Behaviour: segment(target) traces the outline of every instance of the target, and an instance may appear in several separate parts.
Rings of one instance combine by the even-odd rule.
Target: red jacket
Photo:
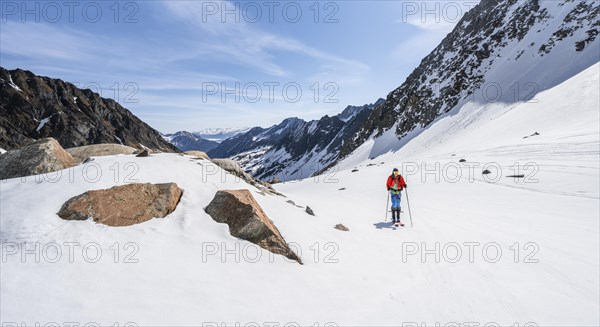
[[[386,186],[388,190],[393,186],[396,181],[398,182],[398,190],[401,190],[405,188],[406,186],[406,184],[404,178],[400,175],[398,175],[395,179],[393,175],[390,175],[386,183]]]

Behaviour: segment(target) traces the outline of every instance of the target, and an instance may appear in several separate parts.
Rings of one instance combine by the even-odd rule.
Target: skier
[[[405,188],[407,188],[404,178],[400,175],[398,169],[394,168],[391,175],[388,177],[386,185],[387,189],[390,193],[392,205],[391,206],[392,214],[392,218],[393,222],[396,227],[405,225],[400,222],[401,202],[401,191]]]

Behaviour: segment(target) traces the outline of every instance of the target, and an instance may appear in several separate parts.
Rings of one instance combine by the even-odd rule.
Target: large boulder
[[[111,226],[128,226],[141,223],[154,218],[163,218],[174,211],[179,202],[183,192],[175,183],[155,184],[146,183],[142,184],[131,184],[113,187],[109,189],[89,191],[74,197],[64,203],[57,215],[66,220],[84,220],[91,218],[96,222]]]
[[[123,154],[129,155],[134,153],[137,149],[127,146],[116,144],[93,144],[95,145],[90,145],[71,148],[66,149],[73,157],[73,158],[79,162],[82,162],[91,157],[96,157]]]
[[[45,138],[31,143],[18,149],[6,152],[0,156],[0,179],[5,179],[49,173],[72,167],[76,164],[75,159],[66,151],[61,146],[54,138]]]
[[[187,155],[192,156],[197,158],[202,159],[210,160],[210,158],[205,152],[201,151],[193,150],[189,150],[191,151],[185,151],[184,154]]]
[[[213,199],[204,210],[217,222],[227,224],[231,235],[237,237],[247,240],[273,253],[282,255],[301,264],[301,260],[290,248],[276,227],[253,197],[249,190],[245,189],[241,190],[224,190],[218,191]]]

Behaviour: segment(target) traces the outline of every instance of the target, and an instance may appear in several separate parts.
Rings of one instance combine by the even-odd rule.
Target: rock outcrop
[[[74,197],[64,203],[57,215],[63,219],[68,220],[85,220],[92,218],[95,222],[111,226],[128,226],[141,223],[154,218],[163,218],[175,210],[179,202],[183,192],[175,183],[156,184],[144,183],[142,184],[131,184],[113,187],[109,189],[89,191]]]
[[[4,179],[42,174],[53,172],[72,167],[76,164],[76,160],[66,151],[60,145],[54,138],[45,138],[31,143],[18,149],[7,152],[0,156],[0,179]]]
[[[95,157],[115,155],[122,154],[129,155],[134,153],[137,149],[127,146],[116,144],[96,144],[84,146],[65,149],[70,153],[77,162],[82,162],[91,157]]]
[[[34,140],[49,137],[55,138],[63,147],[68,148],[94,144],[117,143],[137,148],[147,147],[158,152],[179,152],[177,148],[163,139],[160,133],[142,121],[131,112],[112,99],[101,97],[99,85],[89,85],[95,92],[89,89],[81,89],[70,83],[57,79],[35,75],[31,72],[19,69],[9,70],[0,67],[0,147],[9,150],[15,149]]]
[[[213,199],[205,210],[214,220],[220,223],[226,223],[229,227],[231,235],[251,242],[273,253],[282,255],[301,264],[301,259],[290,248],[276,227],[253,197],[249,190],[244,189],[242,190],[224,190],[218,191]]]
[[[267,183],[254,178],[254,177],[244,171],[237,162],[231,159],[210,159],[211,161],[222,169],[230,173],[235,176],[240,178],[249,184],[254,186],[263,191],[267,192],[271,194],[281,195],[275,191],[271,185]]]
[[[210,158],[205,152],[196,150],[190,150],[192,151],[187,151],[183,153],[186,155],[192,156],[197,158],[202,159],[210,160]]]

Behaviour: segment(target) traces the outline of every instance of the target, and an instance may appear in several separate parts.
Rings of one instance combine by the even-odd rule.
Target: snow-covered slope
[[[465,15],[450,34],[423,60],[398,88],[389,93],[384,104],[376,108],[352,142],[347,142],[342,152],[342,158],[350,154],[370,138],[379,137],[386,133],[385,139],[395,146],[394,137],[404,143],[442,115],[458,110],[468,102],[491,103],[514,103],[530,99],[540,92],[553,87],[600,61],[600,5],[599,1],[524,1],[510,0],[506,1],[484,0]],[[387,135],[390,130],[396,135]]]
[[[237,128],[210,128],[192,132],[192,134],[196,135],[202,138],[219,143],[225,140],[238,134],[247,132],[250,128],[245,127],[241,128]]]
[[[2,323],[94,322],[101,325],[171,325],[334,326],[413,326],[493,324],[507,326],[599,326],[600,183],[599,65],[595,65],[560,85],[536,95],[537,103],[473,103],[439,120],[396,152],[385,153],[375,161],[367,155],[381,144],[383,137],[357,150],[345,163],[348,168],[359,168],[276,185],[287,197],[261,195],[257,190],[224,174],[210,163],[174,154],[159,154],[145,159],[128,156],[99,157],[94,161],[103,173],[95,183],[80,179],[84,165],[73,169],[73,182],[65,177],[56,182],[14,179],[0,183],[0,238],[3,252],[0,307]],[[123,168],[130,162],[139,168],[131,178],[144,182],[176,182],[184,191],[180,205],[170,216],[130,227],[113,228],[86,221],[63,221],[55,214],[65,200],[87,190],[115,186],[115,167],[119,167],[118,184],[122,184],[130,171]],[[226,225],[215,223],[203,210],[218,189],[248,188],[302,258],[304,266],[278,258],[229,235]],[[392,167],[412,162],[426,164],[427,169],[457,163],[460,158],[468,158],[468,164],[497,162],[505,175],[513,163],[535,163],[539,171],[524,170],[528,183],[503,176],[496,182],[485,181],[478,166],[471,182],[464,167],[456,180],[457,170],[447,169],[446,177],[436,182],[433,175],[406,174],[414,228],[392,230],[384,220],[386,197],[384,182]],[[287,201],[314,209],[314,218]],[[35,249],[38,244],[40,261],[23,249]],[[344,233],[332,228],[341,222],[351,230]],[[103,251],[97,263],[86,262],[95,259],[97,246]],[[406,200],[403,196],[404,222],[408,222]],[[54,264],[57,248],[63,251]],[[436,245],[441,258],[435,258]],[[74,249],[71,261],[68,249]]]
[[[596,64],[566,82],[535,96],[535,101],[510,104],[469,104],[456,113],[440,119],[401,148],[370,161],[371,151],[399,145],[392,132],[361,147],[344,162],[345,167],[314,179],[278,185],[277,189],[302,202],[312,202],[311,207],[327,219],[342,221],[351,229],[351,239],[340,244],[341,264],[349,266],[341,277],[351,279],[345,285],[371,285],[369,310],[356,312],[355,324],[388,324],[399,325],[403,322],[449,323],[478,322],[480,326],[492,322],[505,326],[530,322],[538,326],[600,326],[600,206],[600,64]],[[414,229],[392,230],[381,223],[386,203],[385,180],[393,167],[405,168]],[[423,255],[425,248],[434,252],[437,245],[441,259],[437,263],[434,254]],[[509,178],[515,171],[517,163],[525,179]],[[404,222],[409,223],[405,192],[403,198]],[[347,300],[348,307],[362,308],[363,303]],[[476,242],[471,263],[468,242]],[[493,173],[484,177],[480,172],[486,167]],[[349,261],[360,262],[360,268],[351,268]],[[501,249],[502,253],[497,259],[494,249]],[[457,249],[463,251],[455,264]],[[484,246],[488,247],[489,254],[481,253]],[[457,162],[462,158],[468,159],[463,165]],[[393,142],[384,145],[386,137]]]

